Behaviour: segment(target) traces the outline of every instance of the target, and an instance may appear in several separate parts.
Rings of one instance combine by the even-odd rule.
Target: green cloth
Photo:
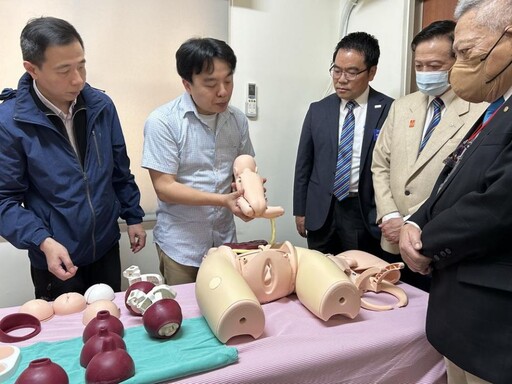
[[[135,364],[135,376],[123,382],[140,384],[147,383],[153,383],[177,378],[222,367],[237,361],[238,355],[237,349],[233,347],[228,347],[218,341],[211,331],[203,317],[184,319],[180,330],[171,339],[156,339],[150,338],[143,326],[139,326],[125,329],[124,339],[128,351]],[[58,342],[40,342],[27,347],[21,347],[21,359],[17,370],[8,383],[13,383],[32,360],[47,357],[62,367],[68,375],[70,383],[76,384],[85,383],[85,370],[80,364],[80,355],[83,344],[82,338],[80,337]]]

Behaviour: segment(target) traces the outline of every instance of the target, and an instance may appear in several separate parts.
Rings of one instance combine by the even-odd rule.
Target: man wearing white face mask
[[[443,166],[443,161],[456,147],[469,129],[486,108],[486,104],[472,104],[457,97],[451,88],[448,79],[448,72],[456,61],[452,48],[455,21],[450,20],[435,21],[418,33],[411,43],[414,59],[417,86],[419,91],[397,99],[393,104],[376,143],[373,156],[372,168],[377,210],[377,221],[382,231],[381,246],[385,252],[383,256],[389,263],[401,261],[398,244],[400,230],[406,218],[413,214],[427,198]],[[402,280],[425,291],[429,291],[430,277],[413,273],[407,268],[402,271]]]
[[[485,113],[471,128],[459,146],[446,160],[446,164],[436,182],[431,195],[401,229],[399,244],[402,258],[412,270],[421,274],[432,274],[432,280],[426,322],[426,334],[429,341],[446,359],[448,384],[507,384],[512,383],[512,256],[510,237],[512,233],[512,94],[512,0],[459,0],[455,12],[457,22],[453,47],[457,58],[450,73],[450,79],[453,89],[461,98],[475,102],[484,101],[491,102]]]

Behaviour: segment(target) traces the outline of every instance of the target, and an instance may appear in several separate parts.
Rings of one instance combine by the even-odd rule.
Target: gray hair
[[[499,32],[503,32],[506,26],[510,25],[512,22],[512,0],[459,0],[455,9],[454,14],[455,19],[457,20],[469,11],[476,11],[476,22],[481,25],[488,28],[493,31]]]

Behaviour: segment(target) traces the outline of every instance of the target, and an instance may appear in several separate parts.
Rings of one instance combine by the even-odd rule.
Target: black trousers
[[[367,230],[361,213],[358,195],[345,198],[342,202],[333,197],[329,214],[324,225],[319,230],[313,231],[308,231],[307,236],[308,248],[316,250],[323,253],[327,253],[335,255],[342,252],[350,250],[359,250],[367,252],[379,257],[382,252],[380,245],[380,240],[373,237],[371,233]]]
[[[121,269],[119,244],[117,242],[106,254],[96,261],[88,265],[79,267],[75,276],[65,281],[61,280],[47,270],[36,269],[31,265],[31,275],[35,290],[35,297],[39,299],[43,299],[47,301],[53,301],[59,296],[64,293],[75,292],[83,294],[91,286],[98,283],[103,283],[108,285],[116,292],[121,291]]]

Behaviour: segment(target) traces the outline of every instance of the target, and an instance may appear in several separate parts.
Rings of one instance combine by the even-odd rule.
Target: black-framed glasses
[[[358,75],[364,72],[368,71],[369,68],[366,68],[360,71],[356,71],[352,70],[346,71],[339,67],[334,64],[328,69],[330,74],[333,79],[338,80],[343,74],[345,75],[345,79],[349,81],[354,80],[356,79]]]

